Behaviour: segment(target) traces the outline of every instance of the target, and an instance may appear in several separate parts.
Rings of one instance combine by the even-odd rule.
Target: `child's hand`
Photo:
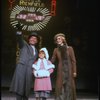
[[[34,76],[37,77],[38,77],[38,72],[36,71],[34,71]]]

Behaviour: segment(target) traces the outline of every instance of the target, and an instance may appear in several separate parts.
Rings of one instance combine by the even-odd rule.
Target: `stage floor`
[[[78,92],[77,95],[77,100],[99,100],[99,98],[97,94],[92,93]],[[11,93],[10,94],[8,90],[5,91],[4,89],[2,92],[1,90],[1,100],[16,100],[15,95]],[[36,100],[33,95],[33,93],[31,93],[30,97],[29,95],[29,100]],[[48,100],[54,100],[54,95],[52,93],[51,98],[46,99]]]

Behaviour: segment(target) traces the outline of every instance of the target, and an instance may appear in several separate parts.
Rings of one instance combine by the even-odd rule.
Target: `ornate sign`
[[[48,8],[47,8],[45,3],[43,2],[41,1],[43,0],[19,0],[18,5],[17,5],[13,7],[12,6],[14,5],[12,5],[15,1],[16,0],[11,1],[13,0],[9,0],[11,13],[10,16],[10,23],[15,29],[16,27],[16,26],[18,23],[19,21],[23,27],[22,26],[22,30],[31,31],[38,31],[44,28],[50,20],[52,16],[55,16],[56,12],[55,14],[56,7],[55,9],[56,5],[56,0],[52,0],[51,3],[51,10],[50,12]]]

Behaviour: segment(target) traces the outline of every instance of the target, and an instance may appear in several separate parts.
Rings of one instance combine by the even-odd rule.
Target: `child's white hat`
[[[44,47],[45,48],[41,48],[40,51],[44,51],[47,61],[49,58],[48,50]]]

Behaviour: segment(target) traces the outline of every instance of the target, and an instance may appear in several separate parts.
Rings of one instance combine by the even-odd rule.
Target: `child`
[[[43,49],[40,49],[39,53],[39,57],[37,61],[36,60],[35,64],[32,65],[33,71],[33,73],[35,77],[34,88],[34,92],[36,99],[37,100],[42,100],[40,99],[45,100],[49,97],[50,93],[50,92],[52,89],[50,77],[50,74],[54,71],[52,70],[56,67],[47,59],[49,59],[49,55],[47,49],[45,48],[41,48]]]

